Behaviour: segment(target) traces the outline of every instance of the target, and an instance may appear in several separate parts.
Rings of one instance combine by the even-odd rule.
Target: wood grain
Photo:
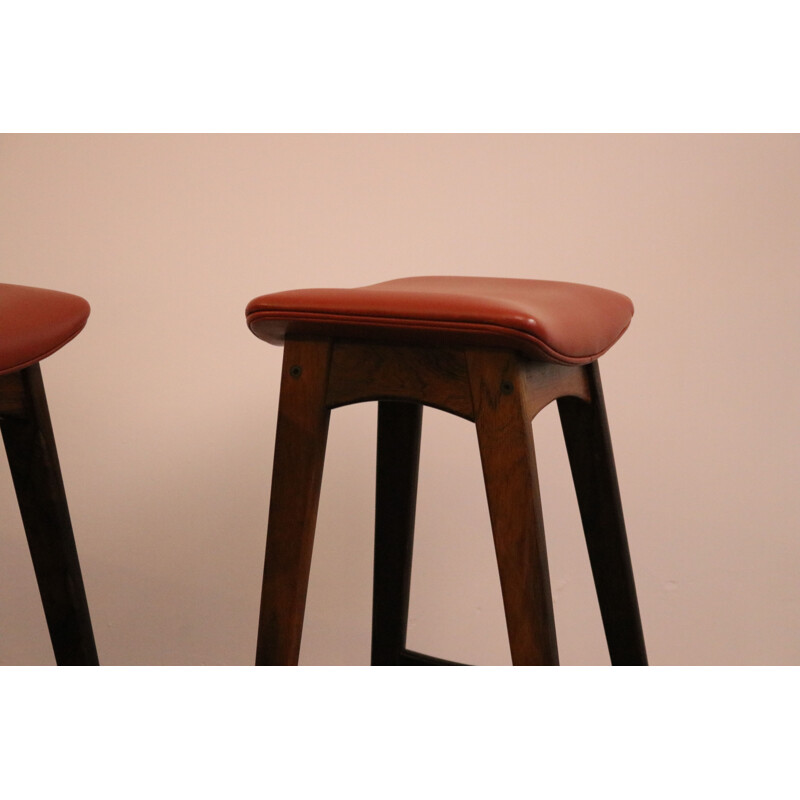
[[[554,665],[558,663],[558,655],[532,431],[527,414],[526,381],[519,359],[513,353],[489,350],[474,350],[467,353],[469,376],[476,418],[476,426],[497,559],[513,665]]]
[[[325,402],[331,347],[328,341],[286,341],[284,356],[278,415],[256,659],[256,665],[294,665],[298,663],[310,567],[330,414]]]
[[[331,407],[372,400],[398,400],[428,405],[471,420],[473,413],[464,352],[458,349],[338,342],[334,347],[327,403]]]
[[[590,390],[584,369],[579,366],[568,366],[518,359],[518,365],[524,380],[524,401],[526,418],[530,421],[552,401],[565,396],[575,396],[588,401],[590,397]]]

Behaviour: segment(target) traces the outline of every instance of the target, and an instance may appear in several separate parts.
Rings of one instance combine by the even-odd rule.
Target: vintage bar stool
[[[0,425],[57,665],[96,665],[98,660],[88,608],[39,363],[72,339],[83,329],[90,311],[88,303],[79,296],[37,288],[0,283]]]
[[[268,342],[285,346],[278,417],[256,663],[267,665],[297,664],[299,651],[330,410],[353,402],[379,402],[372,647],[372,665],[440,665],[452,663],[405,649],[422,408],[426,404],[470,420],[476,424],[513,664],[518,665],[557,665],[558,658],[531,422],[550,401],[557,400],[611,659],[613,664],[644,665],[646,656],[597,362],[628,327],[634,309],[628,297],[586,285],[536,280],[452,277],[420,277],[395,280],[361,288],[286,291],[255,298],[246,309],[251,332]]]

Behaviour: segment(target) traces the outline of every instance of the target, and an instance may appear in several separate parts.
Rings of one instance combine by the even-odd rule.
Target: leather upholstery
[[[634,310],[628,297],[611,291],[581,284],[522,279],[440,276],[404,278],[353,289],[303,289],[263,295],[248,303],[246,314],[249,328],[258,338],[280,345],[286,337],[328,337],[406,342],[442,346],[459,345],[513,348],[534,359],[564,364],[590,363],[611,347],[628,327]]]
[[[18,371],[39,361],[53,353],[77,335],[85,326],[91,307],[83,298],[70,294],[44,289],[0,283],[0,374]]]

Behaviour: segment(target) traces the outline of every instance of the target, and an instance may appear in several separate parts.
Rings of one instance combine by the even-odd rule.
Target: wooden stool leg
[[[592,403],[572,397],[558,399],[559,411],[577,496],[611,660],[613,665],[647,665],[647,660],[611,443],[598,367],[596,361],[587,367]]]
[[[256,660],[256,665],[296,665],[298,661],[313,543],[322,477],[330,411],[325,404],[330,358],[330,343],[326,341],[287,341],[285,346],[276,438]]]
[[[497,558],[513,665],[554,665],[558,663],[557,648],[531,423],[525,410],[525,382],[516,358],[504,352],[470,351],[467,355],[476,425]]]
[[[18,381],[20,403],[19,414],[4,416],[0,422],[5,447],[57,665],[98,665],[98,659],[82,577],[39,364],[3,378],[8,383]]]
[[[422,416],[422,405],[403,402],[379,402],[376,485],[376,502],[371,665],[398,665],[406,644],[407,627]]]

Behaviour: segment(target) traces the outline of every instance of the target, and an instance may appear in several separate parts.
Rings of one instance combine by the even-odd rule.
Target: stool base
[[[515,665],[558,665],[557,646],[531,421],[549,402],[558,401],[612,663],[646,664],[646,657],[597,364],[569,366],[530,360],[510,350],[482,348],[435,348],[407,345],[287,338],[285,345],[256,664],[297,664],[330,412],[338,406],[367,401],[379,401],[372,657],[373,665],[453,665],[447,661],[409,651],[405,648],[413,541],[422,405],[429,405],[472,421],[476,426],[500,578],[512,660]]]

